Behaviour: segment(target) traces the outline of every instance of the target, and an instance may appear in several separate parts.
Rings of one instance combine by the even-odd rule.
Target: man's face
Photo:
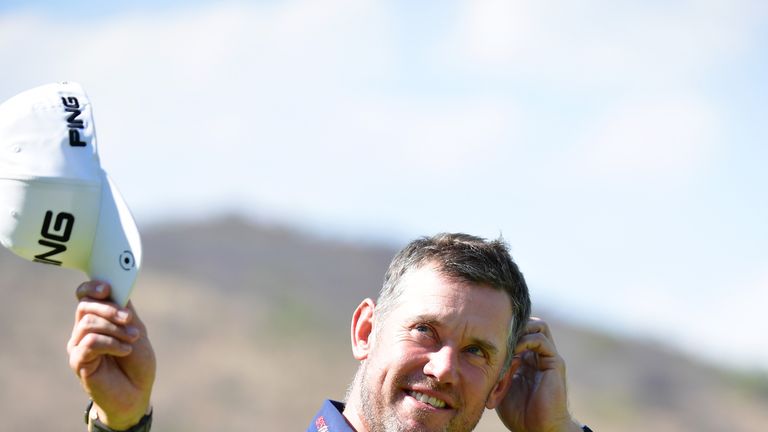
[[[506,344],[512,316],[511,303],[506,293],[488,287],[451,279],[441,275],[427,264],[406,274],[401,281],[404,291],[397,304],[383,320],[374,314],[374,335],[369,353],[361,369],[361,413],[370,432],[419,431],[470,431],[475,427],[485,408],[494,408],[500,392],[499,375],[506,356]]]

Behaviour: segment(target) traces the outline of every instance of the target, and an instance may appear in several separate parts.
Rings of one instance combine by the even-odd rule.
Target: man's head
[[[356,310],[352,323],[353,354],[362,362],[350,392],[346,414],[359,430],[378,431],[430,430],[449,431],[467,431],[473,429],[485,408],[494,408],[503,397],[508,379],[505,374],[518,336],[526,324],[530,311],[530,301],[524,280],[502,240],[488,241],[464,234],[440,234],[433,237],[418,239],[406,246],[392,261],[377,304],[367,298]]]
[[[460,233],[441,233],[431,237],[422,237],[411,242],[394,257],[385,275],[384,282],[376,304],[377,312],[381,318],[396,306],[403,292],[403,287],[399,282],[408,271],[419,268],[426,263],[433,264],[439,273],[449,278],[489,287],[506,293],[510,299],[512,311],[512,318],[508,340],[508,355],[505,362],[504,372],[508,368],[511,361],[515,344],[525,327],[531,312],[530,298],[525,280],[509,253],[506,243],[501,239],[490,241],[471,235]]]

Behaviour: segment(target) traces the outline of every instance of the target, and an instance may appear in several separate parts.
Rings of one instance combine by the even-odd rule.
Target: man
[[[307,431],[403,432],[408,431],[472,431],[486,408],[495,410],[506,427],[513,431],[588,431],[572,419],[567,409],[564,360],[557,353],[547,323],[530,316],[530,300],[525,282],[502,240],[489,241],[464,234],[441,234],[413,241],[395,256],[388,270],[378,300],[364,299],[354,312],[351,324],[352,352],[360,364],[344,403],[326,401]],[[144,327],[132,306],[122,309],[106,301],[110,292],[107,285],[94,281],[79,286],[76,322],[68,347],[70,363],[93,402],[89,415],[89,428],[98,431],[122,430],[147,431],[151,423],[150,397],[155,371],[155,358]]]

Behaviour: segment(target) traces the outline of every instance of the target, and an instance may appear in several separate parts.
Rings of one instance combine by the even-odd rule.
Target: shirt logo
[[[319,416],[315,421],[315,427],[316,425],[317,432],[329,432],[329,429],[325,421],[323,416]]]

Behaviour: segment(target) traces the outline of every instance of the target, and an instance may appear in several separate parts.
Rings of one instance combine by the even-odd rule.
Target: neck
[[[346,403],[343,414],[349,424],[350,423],[357,432],[369,432],[363,421],[359,408],[361,404],[359,388],[355,386],[350,393]]]

